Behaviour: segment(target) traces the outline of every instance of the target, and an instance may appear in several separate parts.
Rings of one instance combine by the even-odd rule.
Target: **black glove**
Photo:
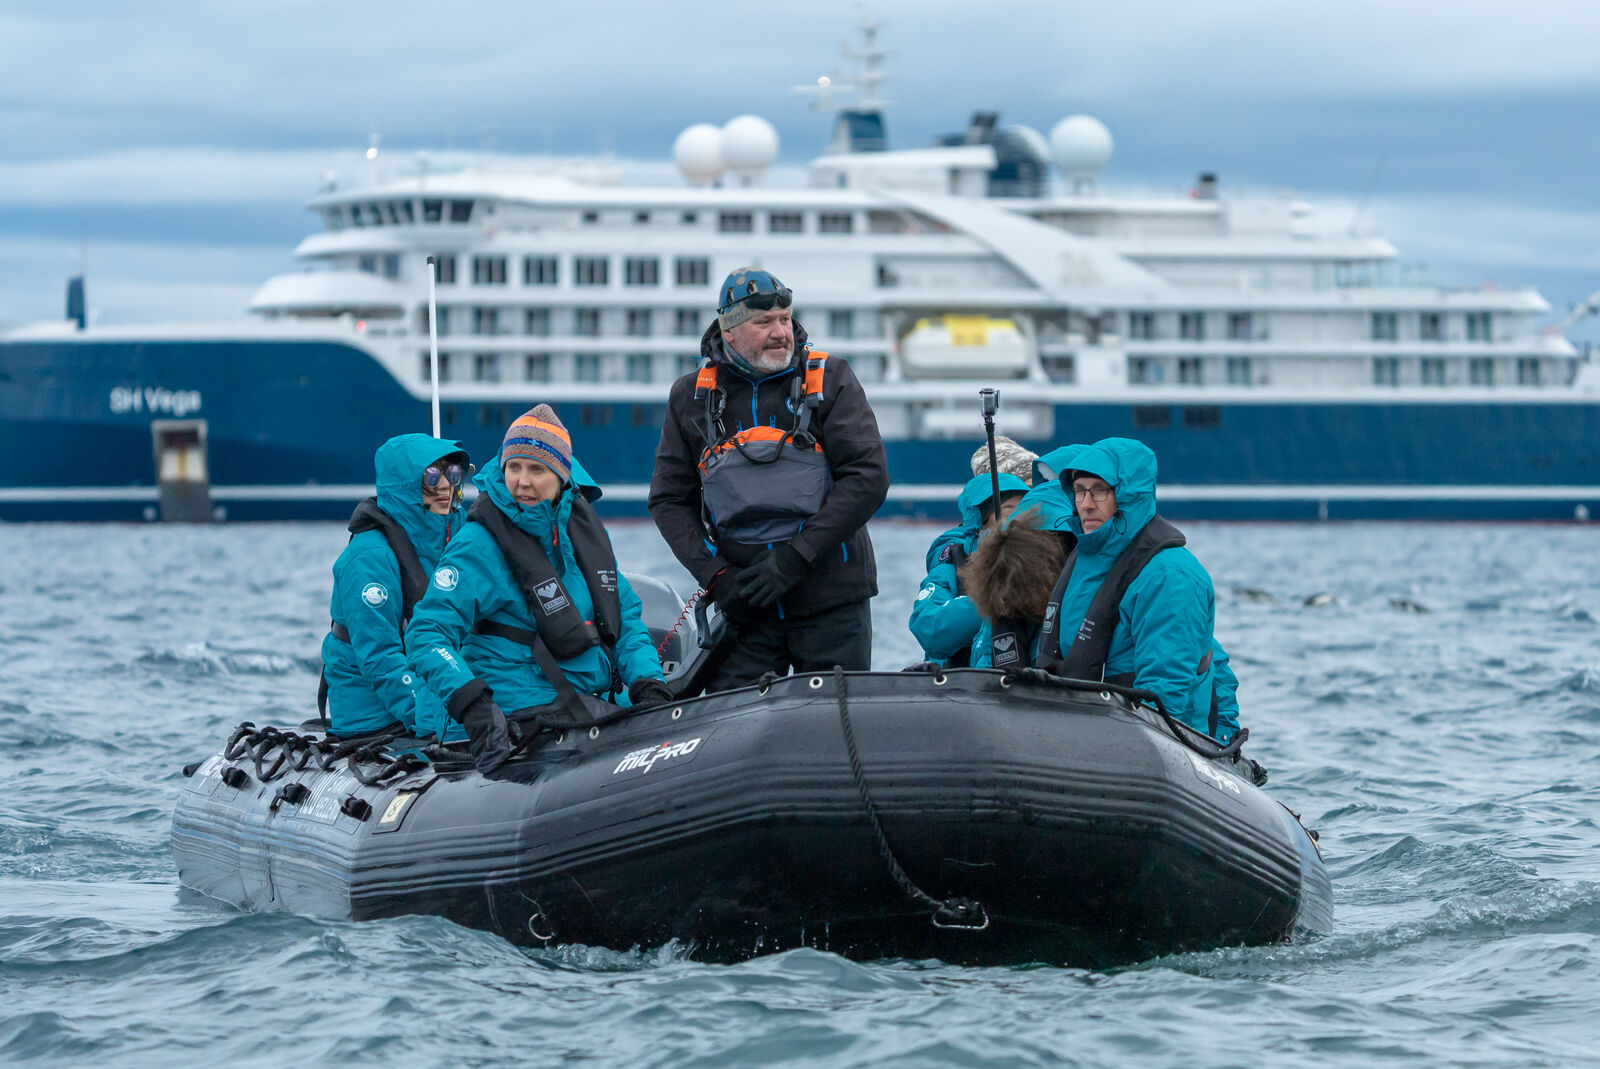
[[[468,733],[470,750],[475,768],[486,776],[492,773],[510,757],[511,743],[506,717],[486,689],[481,695],[461,711],[460,720]]]
[[[925,660],[907,666],[900,671],[904,673],[938,673],[944,671],[944,666],[938,662]]]
[[[738,596],[757,609],[771,606],[804,577],[808,568],[802,556],[788,544],[784,543],[764,553],[737,576]]]
[[[632,709],[642,709],[665,704],[674,700],[673,692],[661,679],[645,678],[636,681],[627,688]]]
[[[748,601],[740,596],[737,590],[738,580],[743,573],[736,571],[730,567],[724,567],[712,577],[706,588],[706,596],[717,606],[724,617],[731,623],[741,623],[749,621],[756,615],[756,610]]]

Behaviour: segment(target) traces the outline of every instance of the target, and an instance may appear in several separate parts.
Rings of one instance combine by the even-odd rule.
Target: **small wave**
[[[320,660],[256,650],[230,650],[211,647],[207,642],[197,642],[180,647],[152,650],[138,657],[135,663],[158,668],[175,668],[192,675],[285,675],[297,672],[317,672],[320,668]]]

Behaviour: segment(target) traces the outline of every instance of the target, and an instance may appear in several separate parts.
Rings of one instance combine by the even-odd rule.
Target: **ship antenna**
[[[432,398],[431,408],[433,438],[441,438],[439,378],[439,365],[436,300],[435,290],[437,271],[436,261],[434,255],[429,255],[426,260],[428,271],[428,283],[430,350],[430,359]]]

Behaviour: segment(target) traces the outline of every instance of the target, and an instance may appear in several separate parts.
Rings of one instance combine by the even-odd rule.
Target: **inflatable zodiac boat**
[[[315,732],[241,726],[221,751],[191,767],[173,818],[174,852],[182,885],[239,907],[356,919],[430,913],[528,945],[575,943],[624,949],[681,940],[704,960],[733,960],[805,944],[856,958],[905,957],[972,963],[1114,964],[1182,950],[1275,942],[1332,927],[1331,886],[1312,834],[1258,786],[1260,766],[1169,718],[1138,692],[1028,672],[968,671],[800,674],[633,713],[611,722],[532,734],[519,757],[518,782],[480,776],[462,751],[410,739],[334,740]],[[684,687],[705,657],[690,630],[668,680]],[[683,604],[659,583],[645,600],[648,621]]]

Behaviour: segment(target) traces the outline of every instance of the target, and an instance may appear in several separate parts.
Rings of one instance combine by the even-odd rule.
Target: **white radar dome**
[[[722,153],[729,170],[747,181],[760,175],[774,162],[778,154],[779,140],[777,132],[768,121],[756,115],[741,115],[727,122],[722,129]]]
[[[1113,139],[1108,129],[1094,117],[1079,114],[1064,118],[1052,128],[1050,142],[1056,163],[1068,178],[1092,178],[1105,168],[1113,153]]]
[[[723,134],[721,129],[709,123],[700,123],[688,127],[681,132],[674,141],[673,154],[676,164],[691,184],[705,186],[713,185],[721,176],[726,166],[723,156]]]

